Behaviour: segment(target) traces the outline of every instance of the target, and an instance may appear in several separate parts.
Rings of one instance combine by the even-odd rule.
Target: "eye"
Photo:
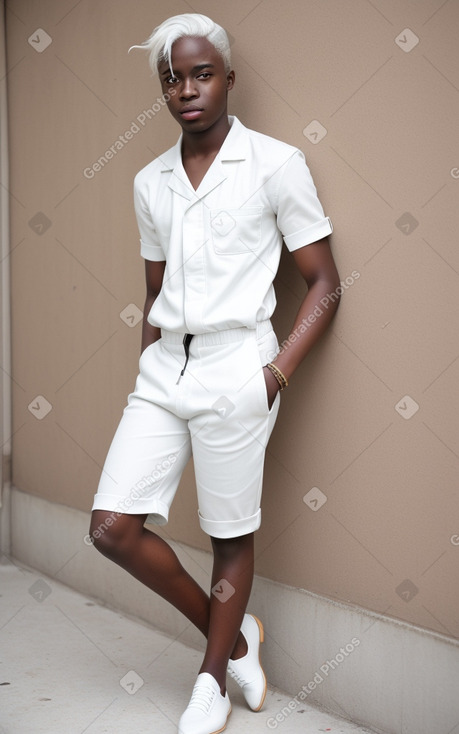
[[[207,72],[202,72],[198,77],[198,78],[202,78],[206,79],[211,77],[211,74]]]
[[[165,82],[168,84],[173,84],[177,82],[178,80],[176,76],[171,75],[165,79]]]

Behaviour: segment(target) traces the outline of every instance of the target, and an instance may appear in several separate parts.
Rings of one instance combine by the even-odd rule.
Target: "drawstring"
[[[186,369],[189,358],[189,350],[191,341],[193,337],[193,334],[186,333],[184,336],[183,340],[183,344],[186,358],[184,366],[180,374],[176,384],[179,384],[181,378],[184,374]]]

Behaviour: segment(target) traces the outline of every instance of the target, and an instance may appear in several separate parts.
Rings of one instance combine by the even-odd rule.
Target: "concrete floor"
[[[0,734],[174,734],[181,714],[187,705],[203,654],[139,622],[107,608],[48,577],[3,557],[0,563]],[[262,712],[254,713],[248,709],[236,684],[230,678],[228,688],[233,708],[226,731],[253,734],[277,730],[281,734],[330,732],[334,734],[370,734],[369,730],[329,715],[305,703],[287,708],[292,697],[270,687]],[[276,722],[276,715],[285,720]]]

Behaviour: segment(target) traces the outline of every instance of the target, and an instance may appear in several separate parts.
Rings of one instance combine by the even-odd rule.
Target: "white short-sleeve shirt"
[[[276,305],[273,281],[278,268],[283,240],[291,252],[332,233],[332,223],[324,213],[302,151],[293,146],[247,128],[235,116],[229,116],[231,128],[219,151],[198,188],[194,190],[184,169],[181,156],[182,134],[176,145],[144,167],[136,176],[134,182],[134,203],[140,235],[141,255],[148,260],[166,262],[163,284],[148,316],[149,323],[166,330],[196,334],[245,326],[255,329],[256,323],[270,318]]]

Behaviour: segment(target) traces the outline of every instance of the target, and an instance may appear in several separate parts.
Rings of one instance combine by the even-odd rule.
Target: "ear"
[[[232,69],[227,76],[227,91],[231,90],[234,86],[235,80],[235,73]]]

